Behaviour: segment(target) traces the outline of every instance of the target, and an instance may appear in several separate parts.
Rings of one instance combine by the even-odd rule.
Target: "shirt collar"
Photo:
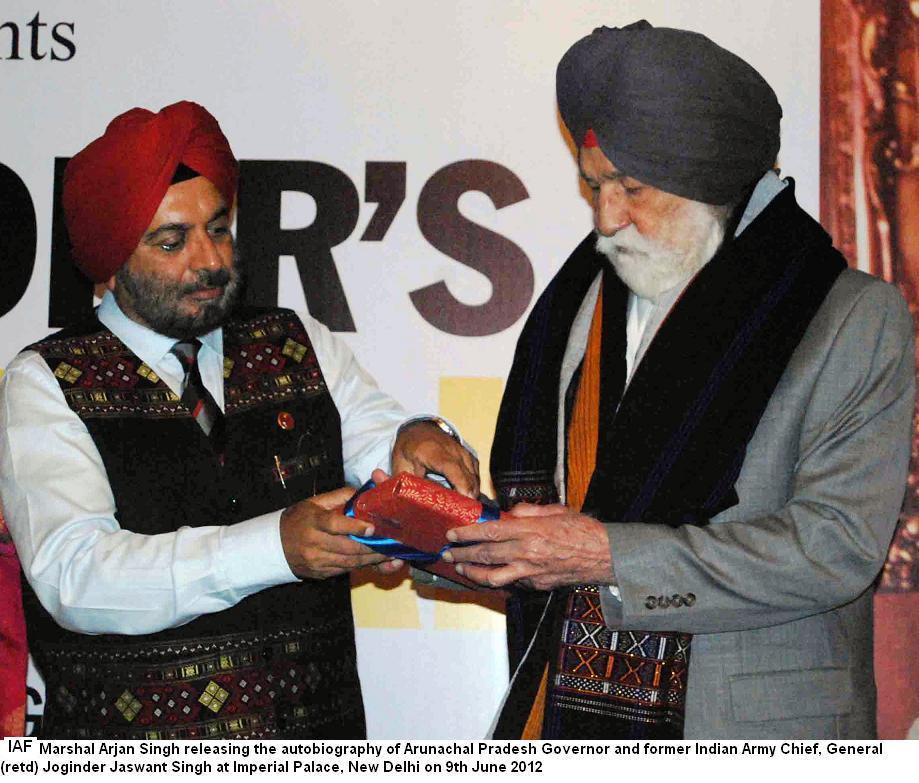
[[[156,332],[128,317],[121,309],[111,291],[106,291],[97,311],[98,320],[109,329],[137,356],[151,367],[158,366],[169,353],[177,339]],[[222,328],[218,327],[199,338],[205,347],[222,357]]]
[[[738,237],[759,215],[768,205],[789,183],[781,178],[775,171],[770,170],[763,175],[755,187],[733,236]]]

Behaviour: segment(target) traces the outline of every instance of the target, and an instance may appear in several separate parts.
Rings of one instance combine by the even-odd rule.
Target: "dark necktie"
[[[170,350],[179,360],[185,372],[184,389],[181,400],[191,411],[195,419],[218,453],[222,452],[223,415],[213,398],[203,384],[197,361],[197,357],[201,344],[198,339],[178,341]]]

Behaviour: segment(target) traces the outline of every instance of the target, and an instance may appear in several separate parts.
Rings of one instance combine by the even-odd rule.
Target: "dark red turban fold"
[[[165,107],[158,114],[142,108],[131,109],[112,120],[104,134],[72,158],[65,170],[63,184],[63,206],[75,263],[80,270],[95,282],[105,282],[126,262],[151,222],[180,164],[184,164],[212,182],[231,207],[235,195],[238,176],[238,164],[216,120],[206,109],[195,103],[184,101]]]

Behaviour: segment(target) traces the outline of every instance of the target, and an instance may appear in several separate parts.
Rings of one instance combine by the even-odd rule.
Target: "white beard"
[[[673,242],[651,239],[640,234],[633,223],[611,236],[598,235],[596,250],[608,258],[620,278],[636,295],[656,302],[662,294],[694,275],[712,258],[720,245],[724,235],[726,216],[725,209],[694,201],[688,201],[677,222],[669,225],[667,233],[679,238]]]

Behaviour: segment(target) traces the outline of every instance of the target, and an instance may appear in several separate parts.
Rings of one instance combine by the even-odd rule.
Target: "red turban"
[[[158,113],[139,108],[131,109],[112,120],[104,134],[72,158],[65,169],[63,184],[63,205],[75,265],[94,282],[105,282],[126,262],[148,227],[170,185],[178,165],[184,164],[212,182],[231,207],[237,186],[238,164],[216,120],[206,109],[195,103],[184,101],[165,107]]]

